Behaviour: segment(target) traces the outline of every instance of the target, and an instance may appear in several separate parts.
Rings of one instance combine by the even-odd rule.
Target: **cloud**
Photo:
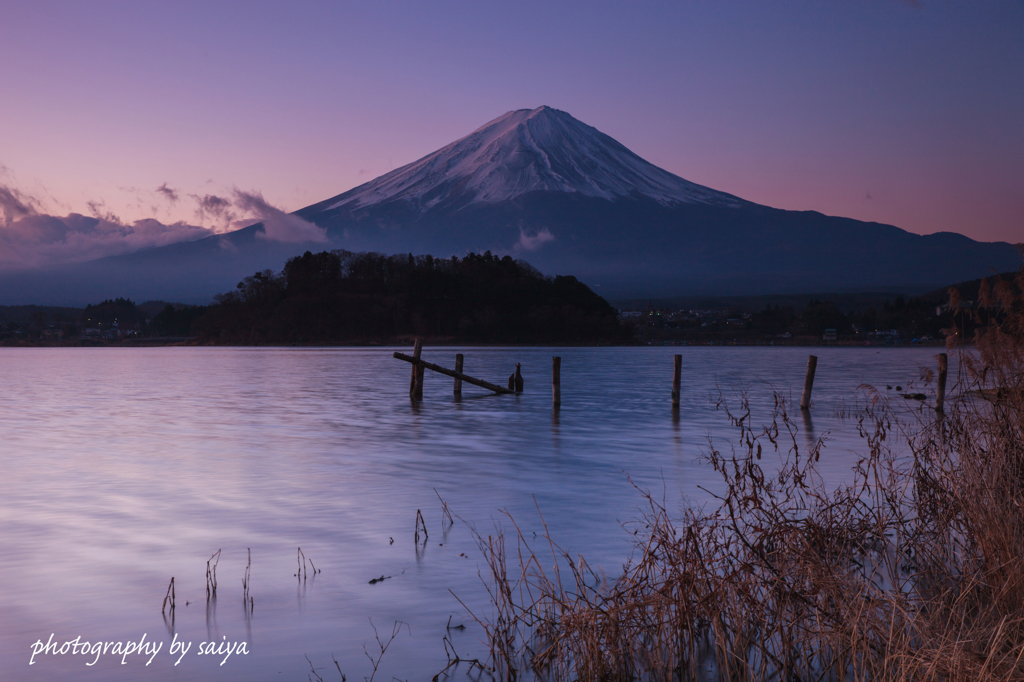
[[[0,269],[22,269],[85,261],[222,234],[258,222],[262,223],[262,230],[256,234],[259,238],[282,242],[328,242],[325,230],[297,216],[291,215],[268,203],[260,193],[234,190],[230,198],[213,194],[188,194],[196,203],[199,226],[184,221],[162,222],[154,218],[125,221],[108,208],[103,200],[86,201],[90,216],[71,211],[65,216],[53,215],[43,208],[46,203],[1,181],[8,170],[0,165]],[[185,195],[164,183],[154,191],[174,205]],[[222,239],[221,248],[232,249],[230,241]]]
[[[168,186],[166,182],[154,190],[158,193],[162,195],[173,204],[177,203],[180,197],[178,192],[172,188]]]
[[[191,197],[196,201],[198,206],[196,214],[203,223],[208,219],[212,219],[226,225],[234,222],[236,218],[235,214],[232,210],[232,202],[228,199],[214,195],[208,194],[201,196],[193,194]]]
[[[85,216],[74,212],[62,217],[41,212],[37,201],[8,186],[0,186],[0,269],[39,267],[64,263],[78,262],[201,238],[213,234],[210,229],[181,222],[166,224],[154,219],[137,220],[130,223],[123,222],[105,208],[102,202],[89,202],[90,209],[96,216]]]
[[[3,214],[3,224],[5,225],[19,218],[36,212],[36,205],[33,199],[23,195],[15,189],[5,186],[0,185],[0,208]]]
[[[545,244],[557,238],[545,227],[532,235],[529,235],[520,227],[520,238],[512,250],[530,251],[534,251],[540,248]]]
[[[299,242],[312,242],[323,243],[327,242],[326,230],[297,216],[287,213],[267,203],[260,192],[246,192],[236,189],[234,192],[235,206],[242,211],[258,218],[263,223],[263,232],[257,234],[262,238],[275,241],[294,243]]]

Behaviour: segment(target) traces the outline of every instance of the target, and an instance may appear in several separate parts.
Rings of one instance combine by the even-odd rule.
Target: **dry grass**
[[[490,644],[489,668],[497,679],[588,680],[1023,680],[1024,672],[1024,316],[1024,273],[1015,281],[983,287],[981,311],[962,311],[982,326],[970,351],[955,345],[963,334],[951,329],[949,337],[965,371],[942,416],[913,417],[879,397],[863,406],[857,423],[867,448],[849,483],[837,489],[826,487],[814,472],[819,447],[801,452],[787,404],[777,397],[770,426],[754,427],[744,399],[736,413],[721,402],[739,450],[722,452],[712,443],[705,457],[725,484],[716,510],[672,515],[648,493],[633,557],[614,580],[596,576],[582,557],[571,557],[546,535],[546,547],[535,549],[511,519],[515,533],[479,539],[490,570],[485,579],[492,601],[491,617],[477,616]]]

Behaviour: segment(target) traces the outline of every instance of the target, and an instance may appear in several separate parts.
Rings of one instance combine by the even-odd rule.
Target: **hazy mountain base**
[[[312,207],[297,213],[327,228],[330,238],[350,250],[411,251],[415,253],[460,254],[471,248],[528,258],[542,273],[570,272],[607,299],[711,295],[761,295],[819,291],[856,292],[879,290],[916,294],[948,283],[1019,268],[1021,260],[1015,247],[1002,243],[980,243],[958,234],[916,235],[892,226],[831,217],[813,212],[786,211],[749,204],[738,207],[678,203],[666,205],[640,197],[610,200],[553,192],[533,192],[508,201],[488,204],[439,204],[425,211],[403,201],[364,209],[317,212]]]

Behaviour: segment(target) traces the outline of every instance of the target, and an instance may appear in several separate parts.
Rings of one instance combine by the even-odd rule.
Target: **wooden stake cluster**
[[[413,364],[414,377],[419,376],[418,389],[417,388],[417,379],[413,381],[414,389],[419,391],[411,397],[418,400],[422,399],[422,382],[423,370],[426,369],[455,378],[500,394],[514,394],[514,391],[467,375],[461,372],[457,372],[420,359],[414,352],[414,356],[409,356],[399,352],[394,352],[393,357]]]

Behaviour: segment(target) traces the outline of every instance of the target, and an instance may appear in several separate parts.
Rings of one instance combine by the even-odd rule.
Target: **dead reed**
[[[977,310],[960,309],[955,291],[950,299],[962,322],[948,332],[949,350],[958,354],[963,371],[943,414],[907,410],[903,399],[892,405],[877,391],[861,406],[857,424],[866,449],[849,482],[837,487],[825,485],[814,471],[821,443],[802,451],[786,401],[776,396],[770,424],[754,427],[745,397],[734,411],[719,401],[737,445],[727,450],[710,441],[705,460],[723,479],[715,510],[671,514],[646,491],[633,556],[614,580],[597,576],[581,557],[568,556],[546,532],[544,548],[535,548],[510,517],[514,533],[477,538],[488,565],[484,578],[491,597],[491,615],[476,614],[490,648],[487,665],[496,679],[585,680],[1006,680],[1024,680],[1024,301],[1024,272],[1013,282],[984,283]],[[972,350],[962,345],[966,324],[977,327]]]
[[[254,607],[254,598],[250,595],[251,577],[251,548],[247,548],[247,564],[242,581],[243,589],[243,604],[244,612],[247,618],[251,617]]]
[[[206,583],[207,601],[216,597],[217,585],[216,571],[222,550],[218,549],[207,562],[206,575]]]
[[[173,615],[175,608],[175,596],[174,577],[172,577],[169,584],[165,597],[163,601],[161,614],[165,614],[168,606],[169,605]]]
[[[434,489],[435,495],[437,496],[442,505],[442,523],[443,527],[454,525],[454,520],[448,508],[447,502],[442,498],[435,488]],[[424,528],[425,530],[425,523]]]
[[[322,572],[321,570],[316,568],[311,559],[306,557],[306,556],[299,546],[297,549],[297,559],[298,567],[296,575],[300,580],[305,580],[307,576],[307,561],[309,564],[309,568],[312,568],[315,577],[317,573]]]
[[[421,510],[417,509],[415,524],[414,542],[419,543],[420,532],[422,531],[425,543],[429,537],[425,521],[422,515]]]

